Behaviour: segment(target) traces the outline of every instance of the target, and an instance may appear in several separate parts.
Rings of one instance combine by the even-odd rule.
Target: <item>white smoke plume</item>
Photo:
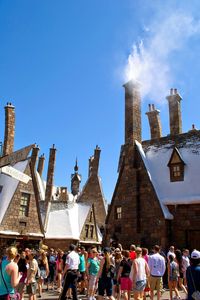
[[[148,27],[149,31],[148,30],[149,37],[145,40],[141,41],[139,45],[134,44],[131,53],[128,58],[127,64],[125,70],[125,81],[128,81],[132,79],[140,82],[141,86],[141,92],[143,98],[148,96],[151,99],[159,102],[165,99],[166,94],[174,82],[170,62],[170,57],[176,50],[176,54],[189,42],[192,37],[200,33],[200,21],[195,19],[190,15],[175,12],[160,22],[155,22]]]

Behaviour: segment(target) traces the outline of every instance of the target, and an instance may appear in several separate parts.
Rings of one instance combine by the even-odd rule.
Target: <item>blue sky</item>
[[[4,134],[4,107],[7,102],[12,102],[16,109],[16,123],[15,150],[36,142],[41,148],[40,154],[45,153],[47,166],[50,147],[55,144],[57,150],[55,177],[55,184],[70,187],[70,176],[73,170],[76,157],[78,158],[79,170],[83,178],[82,186],[88,178],[88,160],[97,144],[101,147],[100,174],[106,199],[110,202],[117,178],[117,169],[120,147],[124,141],[124,91],[122,86],[132,73],[127,74],[127,61],[132,62],[134,71],[142,70],[138,79],[148,84],[143,94],[142,113],[143,139],[150,139],[149,128],[145,113],[149,103],[155,103],[157,108],[161,110],[163,137],[169,133],[167,102],[164,98],[171,87],[178,88],[183,99],[182,104],[183,132],[188,131],[194,123],[200,129],[199,111],[200,61],[200,0],[189,1],[109,0],[76,0],[72,1],[62,0],[0,0],[0,132],[2,142]],[[43,177],[46,179],[46,169]],[[136,60],[137,66],[133,66]]]

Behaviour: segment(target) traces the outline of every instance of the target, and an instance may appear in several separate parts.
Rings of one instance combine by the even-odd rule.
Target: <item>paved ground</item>
[[[42,298],[38,298],[36,299],[47,300],[58,300],[59,296],[59,294],[55,291],[51,291],[51,290],[47,292],[45,292],[47,291],[43,292]],[[169,292],[167,289],[162,295],[161,299],[163,300],[167,300],[171,299],[169,297]],[[81,300],[87,300],[87,297],[84,295],[80,295],[77,297]],[[181,299],[186,299],[185,293],[181,292],[180,291]],[[27,293],[25,296],[25,299],[29,298],[28,297]],[[157,298],[155,295],[154,299],[156,300]],[[147,300],[151,298],[147,297]],[[133,299],[133,297],[130,298]]]

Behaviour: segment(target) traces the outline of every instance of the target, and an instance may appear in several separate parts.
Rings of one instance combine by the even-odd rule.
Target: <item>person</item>
[[[57,258],[56,261],[56,272],[57,288],[57,292],[60,293],[61,293],[62,283],[63,266],[63,261],[62,257],[64,253],[63,251],[59,249],[58,252]]]
[[[120,283],[117,279],[118,274],[120,266],[121,260],[122,262],[123,257],[119,248],[116,248],[114,252],[114,259],[115,269],[113,281],[113,297],[118,300],[120,300],[121,293],[120,288]]]
[[[131,246],[130,244],[130,258],[132,261],[137,257],[136,252],[136,247],[133,243]]]
[[[175,256],[175,247],[174,246],[170,246],[169,250],[167,254],[167,260],[169,260],[169,255],[172,255],[175,259],[176,254]]]
[[[164,257],[159,254],[160,248],[158,245],[155,245],[154,248],[154,254],[151,255],[150,254],[148,263],[150,271],[150,290],[151,300],[153,300],[154,294],[154,290],[158,291],[157,292],[157,300],[160,300],[162,287],[162,278],[166,270],[165,261]]]
[[[56,263],[56,255],[53,248],[51,248],[47,256],[49,269],[49,274],[47,278],[47,292],[49,289],[51,285],[52,289],[53,291],[54,289],[54,281],[55,277]]]
[[[38,269],[38,264],[36,258],[35,260],[36,251],[32,250],[29,250],[27,253],[29,264],[29,266],[27,272],[27,282],[26,280],[27,288],[27,293],[29,296],[29,300],[36,300],[36,293],[37,287],[36,276]]]
[[[112,268],[114,263],[110,255],[110,248],[106,247],[105,247],[103,251],[104,253],[104,257],[101,259],[100,264],[100,268],[97,276],[98,288],[98,300],[103,300],[105,291],[107,296],[110,300],[114,300],[114,297],[112,296],[113,282],[112,277],[114,276],[114,272],[112,272]]]
[[[22,276],[19,283],[16,288],[16,293],[17,291],[20,295],[20,299],[22,300],[24,297],[24,293],[26,284],[27,276],[27,263],[25,257],[26,256],[25,251],[22,251],[21,255],[20,256],[20,260],[19,258],[18,264],[19,272],[20,272]]]
[[[133,273],[131,280],[132,280],[132,284],[134,295],[134,299],[137,300],[143,299],[144,294],[144,290],[146,286],[147,282],[147,278],[148,278],[150,274],[149,267],[146,261],[142,256],[142,249],[139,247],[137,247],[136,250],[136,257],[133,262],[132,267],[132,275]]]
[[[88,299],[91,300],[95,300],[95,293],[97,285],[97,276],[99,271],[100,265],[100,263],[97,257],[98,253],[98,252],[95,246],[91,250],[91,256],[92,257],[88,258],[87,267],[86,271],[88,279]]]
[[[176,248],[175,255],[176,255],[175,259],[178,264],[179,268],[178,286],[183,290],[186,295],[187,295],[187,290],[183,283],[183,276],[184,278],[183,272],[184,274],[183,262],[181,250],[177,249]]]
[[[200,251],[196,250],[193,250],[191,254],[191,258],[190,261],[191,265],[187,268],[186,273],[187,284],[188,290],[188,300],[193,300],[192,294],[196,291],[199,291],[200,293]]]
[[[15,289],[14,289],[18,284],[21,278],[21,274],[18,273],[18,267],[17,263],[13,262],[17,254],[17,248],[12,246],[7,249],[6,254],[7,252],[7,258],[2,260],[0,266],[0,299],[2,300],[6,300],[8,294],[15,294]]]
[[[146,297],[149,296],[150,288],[149,275],[147,278],[147,282],[144,290],[144,294],[143,296],[144,300],[146,300]],[[148,264],[149,257],[148,253],[148,249],[146,248],[142,248],[142,256],[145,260],[147,263]]]
[[[86,251],[84,246],[81,246],[79,252],[80,262],[79,266],[80,278],[79,277],[80,285],[80,294],[85,294],[86,286],[86,263],[88,256],[88,255],[87,251]]]
[[[177,287],[178,283],[179,272],[179,268],[178,264],[175,260],[174,256],[173,255],[169,255],[168,260],[167,271],[168,269],[168,284],[170,292],[170,300],[174,299],[173,298],[173,289],[175,292],[177,300],[178,299],[180,299],[180,295]]]
[[[45,252],[42,248],[40,251],[40,255],[38,259],[38,266],[40,270],[40,272],[38,280],[38,288],[39,296],[37,297],[41,298],[42,296],[42,289],[44,282],[44,280],[48,277],[49,273],[49,266],[47,257]]]
[[[123,252],[123,256],[124,256],[120,264],[119,270],[118,272],[117,279],[118,283],[120,280],[120,285],[121,291],[123,294],[125,300],[130,300],[130,295],[132,287],[132,282],[129,276],[130,274],[132,262],[130,258],[130,254],[128,250],[124,250]]]
[[[186,275],[186,271],[190,264],[189,255],[190,254],[188,249],[183,249],[182,261],[183,269],[183,283],[186,288],[187,286]]]
[[[63,289],[61,295],[60,300],[65,300],[67,291],[71,286],[72,292],[73,300],[78,300],[77,295],[77,288],[78,270],[79,272],[78,268],[80,261],[79,254],[74,250],[76,250],[76,246],[73,244],[72,243],[69,247],[70,253],[67,255],[66,259],[66,263],[64,269],[63,275],[64,281]],[[65,275],[66,273],[66,277]]]

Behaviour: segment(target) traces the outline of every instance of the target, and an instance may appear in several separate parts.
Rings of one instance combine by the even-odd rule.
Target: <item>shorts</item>
[[[40,270],[40,274],[39,278],[44,279],[48,278],[47,277],[46,270]]]
[[[25,285],[27,285],[23,282],[19,282],[19,283],[15,289],[16,291],[17,292],[21,294],[25,291]]]
[[[104,293],[106,289],[106,294],[108,297],[112,296],[112,290],[113,282],[111,277],[106,277],[104,278],[100,278],[98,284],[98,292],[99,296],[104,296]]]
[[[156,291],[162,290],[163,286],[162,282],[162,278],[161,276],[157,277],[151,275],[150,278],[150,288],[153,292],[153,290],[158,290]]]
[[[128,277],[121,277],[120,280],[120,284],[122,292],[124,290],[130,291],[132,288],[132,282],[130,278]]]
[[[32,283],[31,283],[27,285],[27,289],[26,290],[27,294],[35,295],[36,293],[37,288],[37,284],[38,283],[34,282]]]
[[[141,280],[139,281],[138,282],[137,280],[136,285],[133,290],[138,291],[144,291],[146,286],[147,282],[146,280]]]
[[[97,276],[95,275],[89,275],[88,289],[90,290],[94,290],[96,286],[97,282],[96,283]]]

